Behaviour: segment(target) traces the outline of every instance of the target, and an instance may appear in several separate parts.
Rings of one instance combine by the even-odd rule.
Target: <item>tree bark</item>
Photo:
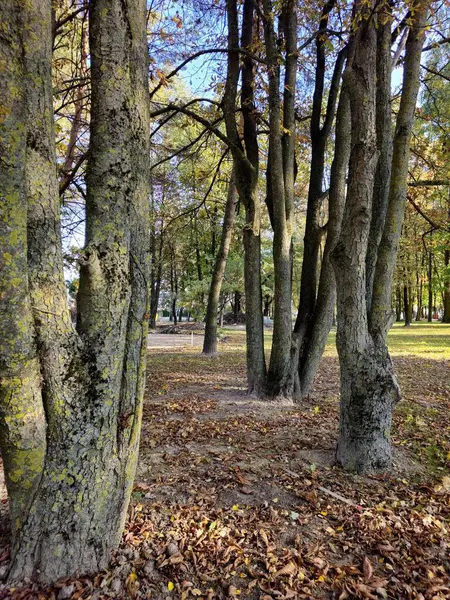
[[[272,348],[266,386],[266,394],[271,399],[292,399],[294,388],[291,342],[292,331],[291,286],[291,251],[294,190],[294,173],[295,111],[294,107],[297,67],[297,20],[296,5],[293,0],[285,0],[282,5],[281,23],[285,41],[285,70],[283,112],[281,111],[279,59],[274,24],[274,12],[271,0],[262,0],[265,16],[264,32],[269,82],[268,98],[269,104],[269,146],[270,160],[268,164],[270,171],[270,179],[274,233],[273,244],[274,276],[274,318]],[[281,122],[283,126],[283,136],[281,132]]]
[[[306,220],[304,242],[304,252],[302,265],[299,306],[293,334],[293,343],[294,349],[292,365],[294,372],[296,397],[307,396],[324,348],[324,340],[329,332],[332,320],[328,310],[332,313],[335,295],[333,281],[330,286],[330,271],[328,264],[323,271],[319,267],[319,256],[324,230],[320,225],[320,214],[321,204],[324,198],[323,187],[326,147],[334,118],[344,64],[348,50],[347,46],[340,51],[336,59],[330,85],[324,121],[321,125],[321,119],[324,91],[326,60],[325,52],[326,44],[325,32],[328,25],[329,14],[335,5],[335,1],[331,0],[324,5],[319,24],[320,33],[316,39],[316,63],[315,84],[311,122],[311,161]],[[327,227],[334,231],[337,236],[339,231],[334,230],[334,224],[329,222]],[[306,385],[303,389],[302,376]],[[320,289],[320,301],[318,296]]]
[[[372,304],[370,316],[370,325],[372,333],[377,340],[385,340],[391,320],[391,306],[392,284],[406,203],[406,185],[408,173],[409,147],[419,86],[420,59],[425,33],[425,27],[428,10],[427,4],[416,2],[414,15],[406,45],[401,101],[394,134],[391,174],[388,206],[382,238],[379,247],[372,293]]]
[[[428,268],[427,272],[428,282],[428,315],[427,320],[430,324],[432,322],[433,314],[433,296],[432,273],[432,253],[430,248],[428,255]]]
[[[215,263],[210,286],[206,315],[205,328],[205,333],[203,347],[203,353],[209,355],[215,355],[217,351],[217,320],[222,283],[233,232],[237,193],[233,173],[228,186],[228,191],[223,224],[219,248]]]
[[[391,360],[386,347],[386,337],[392,321],[391,298],[392,281],[405,205],[409,146],[419,82],[420,57],[427,11],[424,5],[416,5],[413,22],[406,46],[406,51],[402,95],[394,139],[389,201],[383,234],[379,246],[372,294],[371,313],[367,313],[367,255],[373,206],[372,202],[376,167],[378,160],[376,144],[376,93],[375,84],[376,54],[375,6],[373,1],[370,5],[357,4],[358,15],[367,18],[359,22],[353,49],[353,61],[346,71],[345,80],[348,85],[352,110],[352,141],[346,205],[340,239],[333,256],[337,285],[338,323],[337,345],[341,370],[341,412],[339,437],[336,455],[338,462],[348,469],[363,472],[383,471],[391,467],[390,433],[393,409],[400,396]]]
[[[15,0],[7,0],[2,6],[2,34],[0,38],[0,103],[2,107],[0,118],[0,242],[1,275],[0,280],[0,315],[2,326],[2,334],[0,340],[0,441],[11,515],[13,538],[17,538],[24,524],[30,501],[39,483],[45,458],[46,444],[46,427],[40,380],[40,367],[34,335],[34,323],[29,291],[27,264],[28,245],[27,240],[27,191],[25,177],[26,170],[27,130],[26,89],[25,84],[26,70],[23,59],[23,48],[20,34],[28,17],[18,11]]]
[[[376,120],[377,144],[379,155],[375,176],[371,222],[366,262],[367,311],[370,312],[372,300],[372,294],[378,251],[384,228],[389,198],[389,189],[392,160],[392,121],[391,98],[391,74],[392,70],[391,49],[391,36],[392,18],[391,9],[389,3],[384,3],[378,14],[377,43],[377,92]]]
[[[244,126],[244,146],[241,141],[236,122],[236,100],[240,66],[238,52],[228,52],[227,75],[223,103],[223,110],[227,136],[230,141],[234,165],[237,191],[245,209],[245,225],[243,230],[247,349],[246,353],[248,393],[259,395],[263,393],[265,388],[266,366],[264,350],[264,336],[262,306],[261,273],[260,210],[259,199],[257,191],[259,167],[259,154],[256,125],[256,112],[254,104],[254,92],[255,70],[254,61],[247,55],[243,56],[242,77],[241,104]],[[228,49],[235,49],[239,47],[239,30],[237,4],[236,0],[227,0],[228,34]],[[244,49],[251,47],[254,27],[254,6],[252,0],[244,0],[241,44]]]
[[[26,385],[20,396],[29,403],[24,412],[27,416],[26,436],[14,433],[17,451],[9,465],[5,460],[6,479],[20,488],[8,487],[15,519],[10,581],[33,578],[45,582],[81,572],[95,572],[105,567],[111,550],[120,540],[136,466],[144,384],[148,298],[148,138],[149,122],[144,0],[95,0],[90,7],[90,33],[92,76],[91,148],[87,184],[87,244],[83,254],[78,307],[78,333],[73,330],[67,304],[63,275],[53,123],[51,72],[52,22],[50,0],[32,0],[18,10],[11,1],[5,12],[14,43],[2,36],[1,49],[14,56],[18,74],[22,70],[23,82],[16,88],[24,92],[19,103],[25,110],[16,144],[12,183],[24,175],[25,189],[15,196],[17,215],[3,211],[1,244],[10,243],[4,231],[13,232],[14,252],[20,244],[22,276],[12,292],[13,300],[20,291],[22,365],[14,360],[17,369],[15,387],[2,379],[2,413],[7,424],[18,414],[10,400],[17,391],[17,375]],[[8,431],[1,438],[3,456],[10,453]],[[1,364],[9,357],[1,347]],[[2,277],[2,285],[15,284]],[[13,472],[21,461],[21,474]],[[43,431],[47,442],[39,444]],[[19,502],[27,494],[28,503]],[[27,481],[20,480],[28,470]],[[24,453],[19,445],[25,440]],[[23,22],[15,23],[16,14]]]
[[[403,296],[404,306],[405,314],[404,312],[405,320],[405,327],[409,327],[411,324],[411,309],[409,293],[408,286],[405,284],[403,287]]]
[[[446,275],[444,281],[444,302],[443,300],[444,307],[444,311],[442,321],[444,323],[450,323],[450,250],[446,248],[444,255],[444,262],[446,269]]]
[[[389,441],[384,432],[390,429],[391,410],[386,410],[386,401],[391,401],[387,393],[385,397],[379,384],[385,382],[384,365],[369,334],[366,304],[366,271],[365,266],[368,244],[374,179],[378,156],[376,144],[376,34],[374,18],[370,13],[374,8],[374,1],[365,7],[357,4],[358,29],[354,41],[353,56],[344,73],[344,80],[348,90],[351,106],[352,142],[349,169],[347,197],[340,238],[333,255],[337,287],[338,322],[337,343],[341,374],[341,395],[340,428],[336,455],[337,461],[347,469],[359,472],[371,471],[386,466],[390,459]]]
[[[336,298],[336,285],[331,256],[339,239],[345,203],[346,178],[350,154],[351,134],[350,104],[347,92],[343,87],[340,97],[336,119],[336,132],[334,158],[331,169],[329,199],[329,215],[327,227],[327,234],[315,309],[311,323],[311,331],[308,344],[301,351],[301,358],[299,364],[299,387],[298,391],[302,396],[306,396],[310,393],[314,378],[327,341],[329,332],[333,323],[334,309]]]

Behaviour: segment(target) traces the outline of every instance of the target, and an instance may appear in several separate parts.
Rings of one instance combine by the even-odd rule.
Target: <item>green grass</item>
[[[427,358],[443,360],[445,359],[450,360],[450,324],[432,323],[420,323],[413,323],[408,329],[400,323],[394,325],[389,334],[388,339],[388,346],[392,355],[412,355]]]
[[[388,345],[390,353],[394,356],[412,356],[440,360],[450,360],[450,324],[415,322],[407,328],[401,323],[396,323],[388,334]],[[245,345],[245,331],[225,327],[222,331],[223,335],[228,336],[232,340],[228,347],[236,350]],[[335,342],[337,330],[333,329],[330,333],[325,353],[329,355],[336,355]],[[270,352],[272,332],[265,328],[265,349]]]

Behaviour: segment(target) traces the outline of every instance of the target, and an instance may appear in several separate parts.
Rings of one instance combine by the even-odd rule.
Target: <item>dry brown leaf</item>
[[[282,568],[277,571],[274,576],[277,577],[284,575],[293,576],[295,576],[297,572],[298,568],[296,564],[292,561],[288,563]]]
[[[366,582],[370,581],[373,575],[373,568],[371,563],[367,556],[365,556],[363,560],[363,572]]]

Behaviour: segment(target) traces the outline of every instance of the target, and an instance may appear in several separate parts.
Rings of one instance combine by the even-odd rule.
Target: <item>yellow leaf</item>
[[[235,511],[237,511],[239,509],[239,505],[236,504],[232,506],[232,510]]]
[[[171,581],[169,581],[167,585],[167,587],[170,592],[174,590],[175,586],[173,582]]]

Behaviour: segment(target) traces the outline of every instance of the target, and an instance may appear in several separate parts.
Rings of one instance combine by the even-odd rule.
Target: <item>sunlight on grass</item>
[[[409,355],[438,360],[450,360],[450,324],[418,322],[407,328],[401,323],[395,324],[388,335],[388,344],[390,353],[394,356],[405,356]],[[245,346],[245,331],[225,327],[221,332],[229,338],[227,350],[239,350]],[[337,355],[335,344],[336,332],[335,327],[330,333],[325,352],[325,356],[333,356]],[[265,329],[265,349],[270,352],[272,330]]]

